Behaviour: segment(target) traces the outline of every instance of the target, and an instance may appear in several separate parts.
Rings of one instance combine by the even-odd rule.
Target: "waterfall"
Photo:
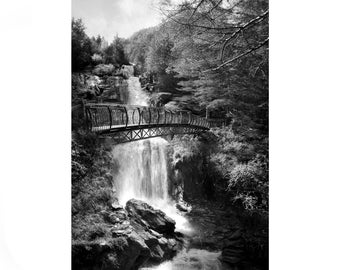
[[[117,193],[120,203],[124,205],[129,199],[133,198],[142,200],[154,206],[161,207],[163,203],[168,202],[168,186],[166,152],[167,141],[161,138],[153,138],[144,140],[127,143],[115,146],[113,154],[114,158],[119,164],[118,174],[116,175],[117,179]]]
[[[117,194],[120,204],[125,205],[127,201],[133,198],[142,200],[148,203],[154,207],[160,209],[176,221],[176,230],[188,235],[194,232],[186,219],[176,210],[175,203],[171,199],[168,194],[167,155],[167,149],[168,143],[164,138],[158,137],[117,145],[113,148],[113,159],[118,162],[119,168],[115,177],[116,181]],[[158,266],[144,269],[163,270],[197,269],[208,270],[218,270],[222,269],[221,264],[218,259],[221,253],[197,249],[184,249],[171,260],[163,263]],[[148,106],[148,95],[142,91],[138,78],[131,76],[128,80],[128,95],[124,102],[131,105],[137,105]]]
[[[113,158],[118,164],[118,171],[116,177],[117,196],[120,204],[125,205],[127,201],[133,198],[142,200],[148,203],[154,207],[160,209],[176,221],[176,230],[186,233],[190,233],[191,229],[186,219],[178,213],[174,203],[168,195],[167,153],[166,155],[168,143],[165,139],[158,137],[121,144],[114,147],[113,152]],[[138,77],[131,77],[128,79],[127,98],[123,102],[130,105],[135,105],[148,106],[149,95],[141,89]]]
[[[124,100],[124,103],[131,105],[148,106],[148,102],[149,98],[148,94],[146,92],[142,91],[140,83],[138,78],[136,77],[129,77],[128,82],[128,96],[127,100]]]

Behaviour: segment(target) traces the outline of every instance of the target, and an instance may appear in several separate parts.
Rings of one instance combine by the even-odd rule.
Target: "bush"
[[[96,53],[91,57],[94,64],[99,64],[103,63],[104,59],[103,58],[100,54],[96,54]]]
[[[251,161],[246,164],[239,164],[231,171],[229,180],[228,189],[235,193],[234,197],[234,201],[240,201],[246,210],[267,213],[268,209],[268,161],[266,157],[258,155],[255,159]]]
[[[108,75],[112,75],[113,71],[114,73],[115,67],[111,64],[100,64],[96,66],[92,72],[94,72],[92,73],[98,76]]]

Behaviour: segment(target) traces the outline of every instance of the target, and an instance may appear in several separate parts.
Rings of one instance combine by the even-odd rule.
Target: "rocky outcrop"
[[[165,213],[159,210],[155,209],[143,201],[133,199],[126,202],[126,209],[130,216],[137,222],[142,225],[144,225],[158,232],[159,233],[163,233],[169,235],[174,234],[175,226],[175,221],[169,217],[165,215]]]
[[[127,203],[125,208],[116,204],[112,205],[112,210],[108,211],[106,210],[101,212],[105,225],[110,227],[110,237],[106,236],[89,241],[77,241],[72,244],[72,270],[79,270],[100,269],[107,270],[124,270],[137,269],[143,265],[151,265],[172,258],[181,247],[181,238],[179,234],[175,233],[175,222],[161,211],[155,209],[146,203],[142,201],[132,199]]]
[[[150,103],[155,106],[162,106],[168,102],[171,101],[172,97],[172,95],[171,93],[163,92],[158,92],[160,93],[155,93],[151,96]]]

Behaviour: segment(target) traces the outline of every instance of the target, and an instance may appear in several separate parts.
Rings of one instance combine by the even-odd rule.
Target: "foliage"
[[[94,53],[96,54],[93,54],[91,58],[92,58],[92,62],[96,64],[99,64],[103,63],[104,59],[103,58],[100,54]]]
[[[91,64],[92,46],[91,41],[85,32],[85,27],[81,19],[76,20],[72,18],[72,70],[75,71],[83,69],[90,64]]]
[[[115,67],[111,64],[100,64],[96,66],[95,66],[92,72],[94,72],[92,73],[99,76],[108,75],[112,75],[113,71],[114,73]]]
[[[125,54],[124,49],[124,41],[123,39],[116,36],[113,41],[104,51],[104,62],[107,64],[121,65],[125,64],[129,64],[129,62]]]
[[[72,230],[73,240],[92,240],[105,235],[108,236],[110,227],[105,221],[101,213],[109,208],[115,199],[114,193],[112,172],[116,166],[112,162],[111,149],[99,143],[97,137],[90,133],[79,131],[73,134],[72,143]]]
[[[231,171],[230,176],[230,180],[228,186],[229,189],[235,192],[234,201],[240,200],[246,210],[251,211],[264,212],[265,214],[268,210],[268,161],[265,157],[257,155],[255,159],[245,164],[239,164]]]
[[[198,137],[195,137],[191,135],[184,135],[180,137],[176,136],[172,141],[171,139],[170,152],[171,150],[170,155],[172,164],[174,167],[177,163],[187,161],[192,159],[193,158],[201,155],[202,142],[200,142]]]
[[[80,71],[85,69],[94,65],[105,63],[106,64],[111,64],[120,66],[124,64],[130,64],[125,54],[126,40],[123,39],[117,36],[114,37],[113,41],[109,44],[104,38],[99,35],[95,38],[95,37],[89,38],[85,32],[85,25],[81,19],[76,19],[72,18],[72,71]]]
[[[146,66],[148,50],[149,50],[149,46],[151,43],[155,35],[155,32],[156,28],[148,28],[139,31],[133,34],[129,39],[126,48],[126,52],[131,62],[135,64],[135,66],[138,70],[141,73],[145,73],[147,70]]]

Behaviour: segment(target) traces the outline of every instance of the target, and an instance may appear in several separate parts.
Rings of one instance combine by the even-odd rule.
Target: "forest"
[[[268,21],[268,0],[237,0],[233,1],[211,0],[189,0],[179,3],[169,0],[161,0],[158,7],[164,18],[162,23],[154,27],[140,30],[127,39],[115,35],[111,43],[101,36],[89,37],[86,33],[86,26],[81,19],[72,18],[72,106],[79,106],[84,99],[92,100],[98,98],[104,90],[97,86],[93,87],[85,86],[81,83],[82,74],[96,74],[108,83],[110,76],[121,76],[123,80],[127,78],[122,71],[122,67],[132,65],[144,91],[150,95],[150,106],[170,108],[174,110],[189,110],[200,116],[221,119],[228,119],[228,126],[221,128],[215,128],[208,134],[200,136],[186,135],[176,135],[169,141],[170,147],[169,154],[172,171],[179,171],[182,178],[189,179],[196,167],[196,191],[190,190],[191,180],[184,180],[182,191],[174,190],[172,195],[176,197],[180,193],[180,200],[184,200],[188,205],[206,202],[211,205],[231,212],[234,219],[240,222],[243,247],[242,255],[229,250],[230,244],[222,248],[225,261],[242,269],[268,269],[269,156],[268,127],[269,88],[268,75],[269,30]],[[78,265],[78,257],[85,252],[78,246],[85,241],[90,241],[108,235],[105,218],[98,217],[98,211],[107,211],[107,201],[113,202],[109,190],[104,188],[98,179],[107,178],[108,171],[112,170],[110,151],[92,134],[81,128],[83,119],[76,113],[72,119],[73,134],[72,143],[72,237],[78,247],[74,253],[75,269],[85,269]],[[92,224],[89,229],[88,222]]]

